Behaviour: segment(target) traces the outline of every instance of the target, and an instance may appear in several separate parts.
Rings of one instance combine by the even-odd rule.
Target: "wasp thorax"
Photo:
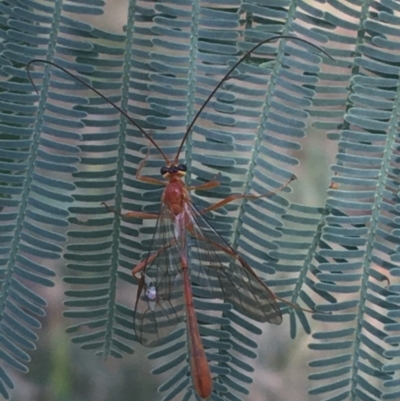
[[[161,175],[165,178],[169,177],[169,176],[177,174],[180,176],[184,176],[187,170],[187,166],[184,164],[180,164],[177,166],[173,165],[169,166],[163,166],[160,170]]]

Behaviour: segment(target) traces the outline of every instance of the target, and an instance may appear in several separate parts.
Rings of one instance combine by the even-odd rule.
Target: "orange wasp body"
[[[28,75],[30,65],[36,62],[47,63],[58,68],[92,90],[125,116],[150,142],[159,152],[166,161],[160,172],[163,180],[142,176],[141,171],[148,156],[141,162],[135,177],[142,182],[165,186],[161,201],[161,211],[157,214],[142,212],[131,212],[121,215],[106,205],[110,211],[127,218],[156,219],[157,223],[152,245],[148,254],[131,272],[138,281],[138,289],[135,307],[135,331],[138,341],[142,344],[150,347],[162,344],[177,325],[186,318],[190,366],[193,386],[198,395],[204,399],[209,397],[212,391],[213,385],[210,369],[201,339],[194,306],[192,283],[210,289],[210,297],[223,299],[244,315],[257,321],[278,324],[282,323],[282,315],[276,300],[281,300],[258,277],[247,263],[210,225],[203,215],[238,199],[254,199],[271,196],[289,184],[295,177],[290,178],[284,185],[269,194],[259,195],[232,195],[202,210],[197,209],[191,201],[190,191],[216,188],[219,184],[218,179],[196,186],[186,186],[183,180],[186,172],[186,165],[178,163],[180,152],[197,119],[214,94],[229,77],[234,70],[246,57],[263,44],[279,39],[292,39],[304,42],[313,46],[329,56],[325,51],[302,39],[289,36],[276,36],[260,42],[236,62],[210,94],[198,111],[185,133],[174,159],[170,161],[154,139],[119,107],[94,88],[65,69],[49,61],[37,59],[27,63]],[[36,88],[29,74],[32,85]]]
[[[176,243],[180,250],[179,254],[182,282],[184,290],[184,299],[186,308],[186,319],[190,359],[190,364],[193,386],[198,395],[204,399],[209,397],[212,391],[212,379],[210,369],[200,335],[196,316],[194,306],[187,255],[185,251],[185,234],[186,230],[192,231],[193,228],[191,224],[190,213],[187,206],[190,201],[190,197],[189,192],[181,178],[184,172],[176,167],[167,169],[170,170],[163,175],[169,175],[169,180],[163,193],[161,201],[169,215],[163,217],[170,218],[174,228],[174,235]],[[154,299],[158,296],[157,291],[157,286],[152,283],[146,283],[144,273],[139,279],[139,287],[135,310],[138,310],[138,306],[143,289],[145,289],[144,303]],[[144,271],[149,264],[158,257],[161,252],[166,252],[166,249],[161,249],[160,251],[148,257],[144,262],[140,263],[133,269],[132,274],[136,277],[137,273]],[[138,332],[138,325],[135,324],[135,330],[141,343],[151,346],[158,343],[152,344],[151,337],[147,335],[144,339]],[[127,217],[158,218],[159,216],[150,214],[130,212],[125,215]],[[142,177],[138,176],[139,179],[146,181],[146,177]],[[159,184],[166,184],[163,180]],[[151,290],[153,284],[155,289]]]
[[[187,187],[182,179],[186,171],[186,165],[169,164],[161,169],[161,175],[169,181],[158,181],[151,177],[146,177],[139,175],[146,158],[138,170],[137,178],[142,181],[166,186],[161,199],[161,214],[152,214],[140,212],[128,212],[122,216],[129,218],[158,219],[157,230],[154,238],[163,238],[163,245],[156,253],[150,254],[131,271],[138,280],[139,284],[135,309],[135,331],[140,342],[148,347],[160,344],[165,337],[186,314],[186,319],[191,371],[193,386],[199,396],[204,399],[209,397],[212,391],[212,379],[210,369],[200,335],[194,305],[188,259],[188,235],[195,243],[194,248],[200,263],[200,274],[207,277],[206,281],[208,286],[212,287],[211,283],[217,275],[223,294],[223,298],[234,305],[240,312],[251,316],[257,320],[280,324],[282,320],[281,312],[275,300],[275,296],[257,276],[247,264],[216,232],[212,230],[202,215],[240,198],[258,198],[273,195],[233,195],[201,211],[192,204],[189,191],[201,189],[209,189],[219,185],[218,181],[214,180],[196,187]],[[221,261],[217,249],[234,259],[230,267],[225,266]],[[151,279],[148,275],[151,270],[157,278]],[[171,254],[175,261],[169,261]],[[274,194],[290,182],[292,178]],[[236,273],[236,283],[233,277]]]

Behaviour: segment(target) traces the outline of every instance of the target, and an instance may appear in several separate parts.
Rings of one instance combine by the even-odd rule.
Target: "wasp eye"
[[[160,172],[162,176],[163,176],[168,173],[168,169],[169,171],[168,167],[164,166],[162,168],[161,166]]]
[[[187,170],[187,166],[184,164],[179,164],[177,167],[178,170],[184,172],[188,171]]]

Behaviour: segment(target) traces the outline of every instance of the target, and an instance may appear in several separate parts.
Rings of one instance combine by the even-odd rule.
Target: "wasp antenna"
[[[326,55],[335,62],[335,60],[330,54],[323,49],[316,45],[304,39],[288,35],[278,35],[269,38],[260,42],[244,54],[228,71],[218,84],[212,91],[198,111],[193,119],[189,125],[181,142],[174,160],[175,165],[177,163],[184,144],[195,123],[206,106],[223,83],[227,81],[234,70],[252,53],[261,46],[270,42],[281,39],[287,39],[300,41],[310,45]]]
[[[41,63],[50,65],[62,71],[69,76],[98,95],[119,112],[130,122],[151,142],[164,158],[167,164],[171,163],[168,158],[159,146],[155,141],[145,130],[141,128],[139,124],[133,119],[123,110],[119,106],[109,99],[98,90],[91,85],[86,82],[63,67],[51,61],[46,60],[42,59],[34,59],[29,61],[26,67],[28,77],[30,82],[37,93],[39,93],[37,88],[32,78],[30,68],[33,64],[37,63]]]

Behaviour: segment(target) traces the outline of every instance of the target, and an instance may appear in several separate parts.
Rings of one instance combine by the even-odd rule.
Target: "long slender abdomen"
[[[201,339],[193,302],[193,297],[191,283],[189,277],[187,265],[183,263],[182,270],[182,274],[186,307],[186,317],[190,363],[193,386],[198,395],[203,399],[207,399],[210,395],[212,391],[212,380],[209,366]]]

